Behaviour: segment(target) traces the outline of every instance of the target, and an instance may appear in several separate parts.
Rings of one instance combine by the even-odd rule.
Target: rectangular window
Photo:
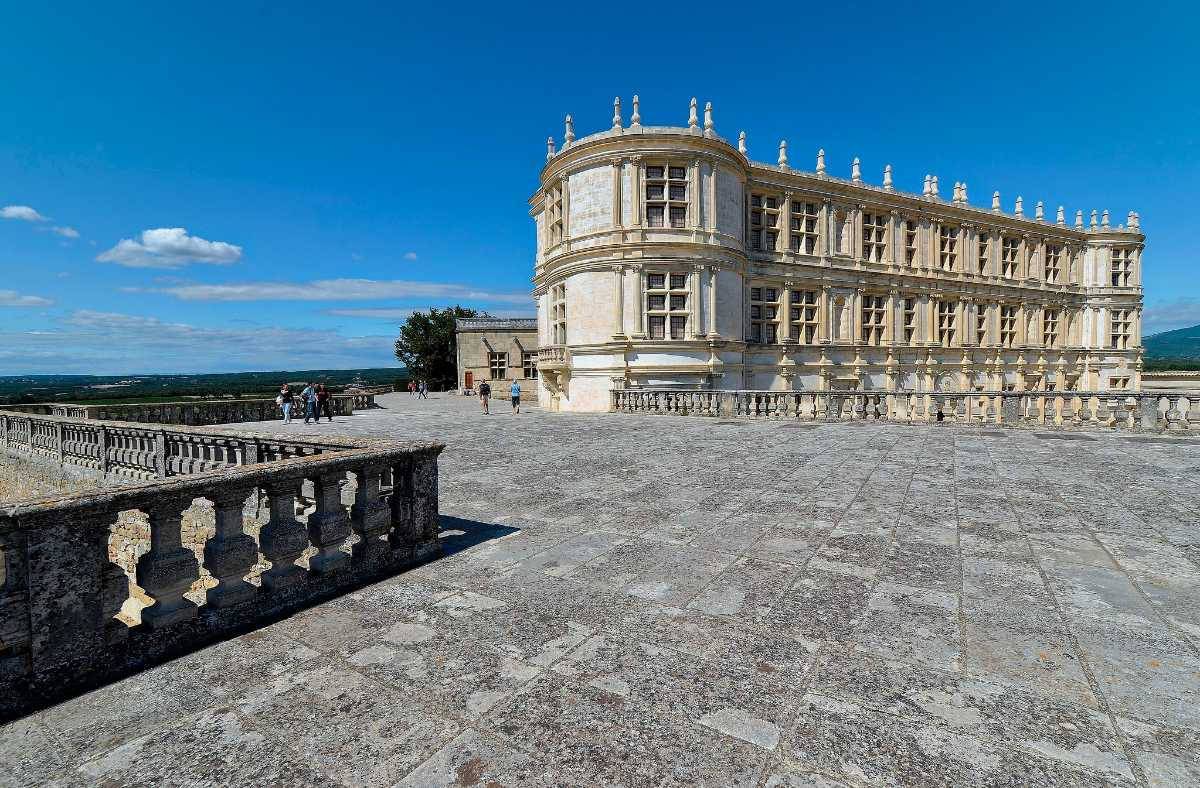
[[[507,368],[508,354],[505,352],[489,352],[489,368],[491,380],[504,380],[507,376]]]
[[[665,164],[646,165],[645,172],[645,201],[647,225],[651,227],[663,227],[682,228],[686,226],[688,195],[687,170],[685,166]]]
[[[777,247],[780,210],[778,197],[753,193],[751,197],[751,207],[750,238],[752,250],[761,251],[775,251]]]
[[[977,303],[975,319],[976,323],[976,343],[981,346],[986,344],[987,340],[987,305],[983,303]]]
[[[862,341],[869,345],[881,345],[883,338],[886,309],[884,296],[876,295],[863,295],[862,300]]]
[[[1131,249],[1113,248],[1111,256],[1111,287],[1129,287],[1132,283],[1132,267],[1133,261]]]
[[[939,301],[937,306],[938,322],[938,341],[944,346],[951,346],[955,344],[956,334],[956,318],[957,302]]]
[[[567,315],[566,292],[565,283],[551,287],[551,319],[552,343],[556,345],[567,345]]]
[[[805,202],[793,200],[791,204],[790,233],[790,249],[795,252],[812,255],[816,253],[817,246],[819,219],[819,213],[817,204],[812,202]]]
[[[818,312],[818,293],[814,290],[791,290],[790,295],[789,318],[789,337],[801,344],[815,344],[817,340]]]
[[[904,223],[905,253],[905,264],[916,267],[918,259],[918,225],[916,221],[907,219]]]
[[[902,305],[903,338],[905,343],[910,345],[915,343],[917,335],[917,298],[903,298]]]
[[[1129,389],[1130,382],[1130,378],[1126,377],[1110,377],[1108,380],[1108,389],[1114,391],[1123,391]]]
[[[1058,284],[1061,274],[1063,251],[1061,246],[1053,245],[1047,245],[1045,249],[1045,281],[1050,284]]]
[[[1132,310],[1117,310],[1111,311],[1111,347],[1115,349],[1128,349],[1130,345]]]
[[[685,339],[689,307],[688,279],[686,274],[663,272],[651,272],[646,274],[645,308],[650,339]]]
[[[1011,348],[1015,346],[1016,342],[1017,329],[1016,314],[1016,307],[1010,306],[1000,306],[1000,345],[1005,348]]]
[[[887,227],[888,223],[886,218],[883,214],[866,212],[863,216],[863,257],[869,262],[881,262],[885,259],[886,249]]]
[[[523,352],[522,357],[524,379],[537,379],[537,354],[533,352]]]
[[[769,343],[778,342],[779,293],[778,289],[773,287],[752,287],[751,292],[750,319],[751,317],[750,331],[751,341]]]
[[[1003,277],[1012,279],[1017,277],[1018,273],[1020,249],[1020,240],[1016,238],[1005,237],[1002,239],[1001,252],[1001,272]]]
[[[941,225],[939,229],[939,264],[942,271],[950,272],[958,270],[958,254],[959,228],[953,226]]]
[[[986,275],[988,271],[989,260],[991,251],[991,239],[989,235],[985,233],[981,233],[978,237],[978,250],[977,271],[979,275]]]
[[[546,247],[550,248],[561,242],[563,235],[562,190],[558,187],[553,187],[548,190],[546,216]]]
[[[1059,311],[1056,309],[1043,309],[1042,320],[1042,346],[1048,348],[1053,348],[1057,346],[1059,337]]]

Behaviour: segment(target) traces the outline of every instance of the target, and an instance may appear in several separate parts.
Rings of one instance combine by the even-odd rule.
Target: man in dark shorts
[[[480,399],[482,406],[483,414],[490,414],[489,405],[489,400],[491,392],[491,388],[489,383],[485,381],[481,383],[479,389]]]
[[[510,391],[512,410],[514,414],[519,414],[520,410],[520,399],[521,391],[519,383],[514,380],[510,387]]]

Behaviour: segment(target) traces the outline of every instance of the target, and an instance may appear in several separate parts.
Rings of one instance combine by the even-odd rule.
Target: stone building
[[[521,385],[523,398],[536,400],[538,393],[536,382],[538,376],[537,361],[538,338],[536,318],[507,319],[485,318],[471,318],[456,320],[458,386],[460,390],[475,390],[481,381],[488,380],[496,396],[508,397],[509,385],[515,380]]]
[[[849,163],[849,179],[831,175],[819,150],[813,171],[792,168],[786,142],[780,142],[775,165],[750,160],[743,131],[735,146],[715,134],[711,104],[699,118],[694,98],[686,127],[644,126],[637,97],[627,126],[617,99],[611,128],[577,140],[570,115],[561,150],[550,139],[539,188],[529,201],[537,235],[534,287],[538,318],[540,384],[549,407],[566,410],[607,410],[613,388],[644,386],[777,390],[869,389],[899,391],[1104,390],[1140,388],[1143,237],[1135,211],[1116,227],[1106,211],[1076,212],[1070,224],[1061,205],[1048,216],[1041,200],[1026,209],[1020,196],[1006,212],[996,191],[983,209],[969,203],[966,183],[940,184],[937,175],[925,175],[920,194],[898,190],[889,164],[879,185],[864,181],[858,158]]]

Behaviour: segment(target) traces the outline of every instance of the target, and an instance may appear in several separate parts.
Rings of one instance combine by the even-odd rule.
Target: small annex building
[[[538,393],[537,378],[538,331],[536,318],[465,318],[456,320],[458,388],[464,393],[476,391],[481,381],[488,380],[496,397],[507,397],[510,384],[515,380],[521,385],[523,399],[536,401]]]

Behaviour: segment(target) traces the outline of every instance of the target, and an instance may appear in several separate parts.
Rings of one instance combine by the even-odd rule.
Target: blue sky
[[[684,124],[690,96],[714,103],[717,132],[730,140],[746,129],[752,159],[773,162],[779,140],[787,138],[792,167],[812,168],[815,149],[825,147],[830,173],[848,176],[850,159],[859,155],[868,181],[892,163],[898,188],[918,192],[925,172],[969,183],[971,202],[985,206],[998,188],[1009,211],[1016,196],[1069,211],[1109,208],[1117,219],[1136,209],[1149,240],[1146,255],[1147,332],[1200,323],[1200,279],[1195,272],[1196,193],[1200,178],[1200,65],[1196,6],[1182,3],[925,4],[908,16],[895,4],[676,5],[670,15],[611,4],[585,24],[566,6],[367,4],[11,3],[0,4],[0,299],[0,375],[45,372],[146,373],[394,365],[390,345],[406,313],[456,302],[502,314],[529,314],[534,233],[526,208],[551,134],[561,142],[563,114],[573,113],[580,136],[609,126],[613,96],[639,93],[644,124]]]

